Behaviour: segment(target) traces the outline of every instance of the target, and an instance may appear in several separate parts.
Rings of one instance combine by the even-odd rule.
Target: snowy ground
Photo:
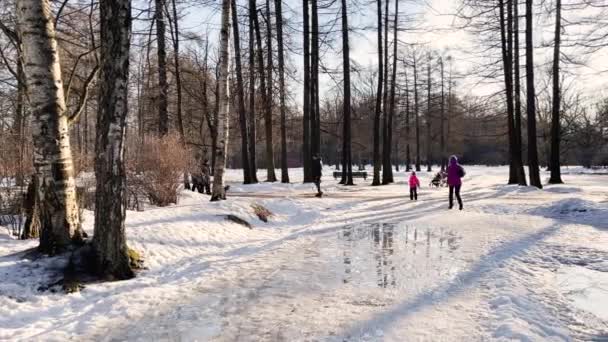
[[[227,176],[232,182],[228,202],[209,203],[206,196],[184,191],[179,205],[128,213],[127,230],[130,246],[144,253],[147,269],[130,281],[88,285],[81,293],[65,295],[37,289],[57,278],[65,258],[30,260],[24,256],[36,241],[16,241],[0,230],[0,340],[205,341],[554,341],[585,340],[608,341],[608,175],[589,173],[579,167],[565,170],[565,185],[547,187],[543,190],[504,185],[507,168],[468,167],[463,192],[465,211],[447,210],[447,189],[428,189],[429,174],[419,173],[423,187],[416,203],[406,199],[405,173],[398,174],[394,186],[372,187],[360,179],[354,187],[337,186],[326,167],[324,182],[326,196],[322,199],[313,198],[313,185],[289,184],[238,185],[239,171],[231,170]],[[263,223],[252,214],[251,203],[263,204],[275,214],[268,223]],[[252,222],[253,230],[225,220],[222,215],[230,213]],[[301,181],[301,170],[292,170],[292,180]],[[87,212],[85,226],[91,230],[93,217]]]

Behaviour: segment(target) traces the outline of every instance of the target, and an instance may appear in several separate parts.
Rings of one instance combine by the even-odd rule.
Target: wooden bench
[[[353,178],[363,178],[365,181],[367,178],[367,172],[365,171],[353,171],[352,174]],[[338,178],[342,177],[342,171],[334,171],[333,173],[334,179],[338,179]]]

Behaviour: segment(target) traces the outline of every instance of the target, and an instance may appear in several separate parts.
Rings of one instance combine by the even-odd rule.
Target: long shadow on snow
[[[404,318],[412,315],[428,306],[436,305],[449,298],[472,286],[482,277],[489,272],[496,268],[496,265],[523,253],[527,249],[557,232],[562,227],[559,225],[551,225],[538,232],[504,244],[492,250],[484,256],[466,272],[460,274],[448,283],[438,287],[432,291],[418,295],[414,299],[400,303],[393,307],[382,312],[377,313],[367,320],[359,323],[344,331],[341,335],[347,338],[356,338],[368,332],[378,329],[387,329],[394,323],[397,318]]]
[[[608,206],[599,205],[595,202],[585,200],[576,198],[569,198],[550,203],[549,205],[540,207],[527,211],[527,214],[549,218],[559,222],[574,224],[591,226],[599,230],[608,230]]]

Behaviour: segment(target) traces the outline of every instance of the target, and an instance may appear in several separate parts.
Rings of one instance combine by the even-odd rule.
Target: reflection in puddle
[[[346,284],[365,286],[377,286],[381,288],[392,288],[419,287],[422,291],[425,286],[433,286],[432,281],[439,276],[449,276],[456,273],[460,263],[455,257],[462,237],[450,230],[443,228],[433,228],[429,227],[421,228],[401,224],[387,223],[377,223],[372,224],[353,226],[345,226],[339,236],[342,251],[344,271],[342,281]]]

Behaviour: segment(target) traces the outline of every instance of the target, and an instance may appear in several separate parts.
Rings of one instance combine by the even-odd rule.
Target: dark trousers
[[[318,194],[321,194],[322,192],[320,186],[321,181],[321,177],[320,176],[316,176],[314,179],[314,183],[317,189]]]
[[[410,200],[417,200],[417,189],[415,186],[414,188],[410,188]]]
[[[449,188],[449,207],[452,208],[453,206],[453,198],[454,192],[455,192],[458,203],[461,208],[463,207],[462,200],[460,194],[461,185],[456,185],[454,186],[450,185]]]

